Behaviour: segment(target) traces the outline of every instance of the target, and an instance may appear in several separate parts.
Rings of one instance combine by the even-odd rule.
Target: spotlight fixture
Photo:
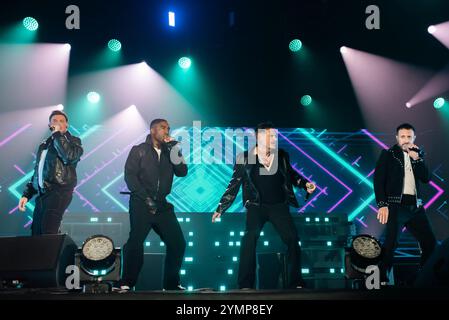
[[[382,251],[380,242],[374,237],[366,234],[362,234],[354,237],[352,241],[350,249],[349,248],[351,265],[357,272],[366,273],[366,268],[371,265],[376,265],[380,262],[381,256]]]
[[[183,69],[189,69],[191,65],[191,59],[187,57],[181,57],[178,61],[178,65]]]
[[[83,284],[83,292],[111,292],[113,282],[119,281],[120,277],[121,261],[120,249],[115,248],[112,239],[104,235],[93,235],[85,240],[82,246],[75,255],[75,264],[80,268],[80,284]]]
[[[23,25],[27,30],[31,31],[35,31],[38,29],[39,25],[36,19],[31,17],[27,17],[23,19]]]

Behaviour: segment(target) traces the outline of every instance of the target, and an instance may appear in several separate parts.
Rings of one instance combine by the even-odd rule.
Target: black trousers
[[[289,211],[289,206],[285,203],[270,205],[249,206],[247,211],[246,228],[245,233],[242,239],[242,243],[240,251],[240,261],[238,279],[239,288],[255,288],[256,252],[257,241],[264,225],[267,221],[271,222],[279,234],[282,240],[287,246],[289,278],[289,287],[295,287],[298,285],[304,285],[301,275],[301,268],[300,257],[301,253],[297,231]]]
[[[388,281],[387,277],[387,273],[391,268],[393,264],[394,253],[400,237],[402,228],[405,226],[409,232],[413,235],[418,242],[421,250],[421,266],[425,263],[432,253],[436,245],[436,239],[429,221],[423,207],[416,207],[416,205],[396,204],[390,204],[389,209],[389,215],[385,232],[386,232],[385,239],[383,246],[383,257],[381,263],[379,264],[381,275],[381,281]]]
[[[71,202],[73,194],[73,188],[68,189],[55,189],[38,195],[35,201],[35,207],[33,215],[33,220],[31,228],[32,232],[32,235],[58,234],[64,213]]]
[[[163,287],[168,290],[175,289],[180,283],[180,278],[179,273],[183,260],[186,244],[184,237],[172,205],[166,202],[158,205],[158,208],[155,214],[149,212],[149,209],[143,201],[131,195],[129,207],[130,219],[130,231],[129,238],[123,249],[123,265],[122,282],[130,287],[135,286],[140,272],[143,265],[144,249],[144,242],[151,229],[154,229],[166,246],[166,254],[164,272]]]

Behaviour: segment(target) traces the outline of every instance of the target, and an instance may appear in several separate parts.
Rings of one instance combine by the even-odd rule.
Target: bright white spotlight
[[[65,43],[63,47],[66,51],[70,51],[71,49],[71,45],[67,43],[66,44]]]
[[[129,108],[132,109],[136,109],[136,105],[132,104],[134,105],[130,105]]]
[[[340,46],[340,52],[343,53],[347,52],[347,47],[346,46],[342,46],[341,48]]]
[[[99,94],[96,92],[92,91],[87,94],[87,98],[89,102],[95,104],[99,102],[101,98]]]
[[[428,27],[428,30],[427,28],[428,33],[432,34],[436,31],[436,27],[432,25]]]
[[[56,109],[62,111],[64,109],[64,105],[62,104],[58,104],[56,107]]]
[[[175,27],[175,12],[170,11],[169,13],[168,11],[169,25],[171,27]]]
[[[146,61],[142,61],[142,62],[137,64],[136,66],[139,73],[144,73],[148,71],[149,67],[149,66]]]
[[[407,108],[411,108],[412,106],[413,105],[409,102],[407,102],[406,105]]]

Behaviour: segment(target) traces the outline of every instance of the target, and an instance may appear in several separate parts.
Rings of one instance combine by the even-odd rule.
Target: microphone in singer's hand
[[[171,148],[175,146],[175,145],[179,143],[179,141],[173,140],[172,141],[166,142],[164,143],[170,148]]]
[[[312,193],[309,193],[306,189],[306,194],[305,198],[306,202],[309,198],[311,194]],[[305,188],[307,189],[311,189],[313,188],[309,186],[307,187]]]
[[[425,154],[423,150],[422,150],[418,148],[412,147],[407,149],[410,151],[412,151],[417,153],[421,156],[425,156],[423,155]]]

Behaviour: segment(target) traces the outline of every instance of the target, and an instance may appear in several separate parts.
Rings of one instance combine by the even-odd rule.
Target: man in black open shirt
[[[277,133],[271,123],[261,123],[256,128],[257,143],[256,147],[239,155],[235,164],[232,178],[212,218],[213,222],[218,218],[231,206],[237,195],[241,185],[243,185],[243,201],[247,210],[246,227],[241,246],[238,284],[241,289],[250,289],[255,287],[256,253],[256,244],[264,224],[268,221],[272,223],[287,246],[289,270],[289,288],[302,288],[304,284],[301,274],[300,251],[298,234],[289,210],[289,205],[299,207],[292,186],[303,188],[309,193],[313,193],[316,186],[298,173],[291,167],[288,153],[281,149],[277,149]],[[256,160],[254,164],[251,158]]]

